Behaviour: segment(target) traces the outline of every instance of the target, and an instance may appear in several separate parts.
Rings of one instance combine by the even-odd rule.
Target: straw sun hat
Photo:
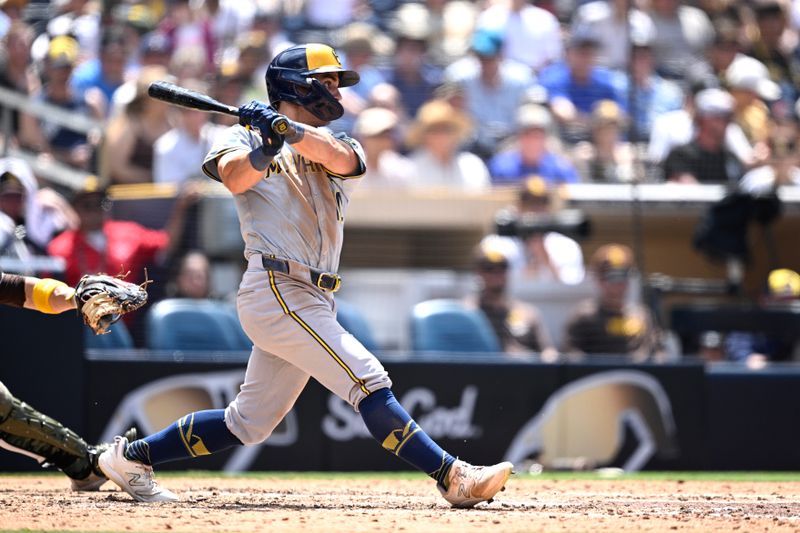
[[[417,146],[421,143],[425,133],[438,126],[451,126],[460,142],[465,141],[470,135],[472,131],[472,123],[469,117],[462,111],[443,100],[432,100],[423,105],[418,111],[416,117],[409,130],[407,140],[408,146]]]

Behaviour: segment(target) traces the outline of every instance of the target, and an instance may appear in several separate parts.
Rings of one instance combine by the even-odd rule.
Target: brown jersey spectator
[[[651,355],[655,347],[655,334],[653,322],[648,310],[641,305],[628,303],[627,296],[630,279],[633,272],[633,259],[631,250],[624,245],[611,244],[602,247],[596,251],[590,262],[590,269],[597,285],[598,294],[595,298],[581,303],[566,327],[566,350],[574,354],[601,355],[623,355],[632,357],[636,360],[643,360]]]
[[[480,309],[486,315],[503,347],[505,352],[515,354],[538,352],[545,361],[552,361],[557,357],[557,353],[543,324],[539,310],[534,306],[512,299],[507,295],[508,273],[509,261],[502,252],[488,244],[478,245],[475,255],[475,270],[479,278],[479,290],[477,295],[468,298],[467,303]]]

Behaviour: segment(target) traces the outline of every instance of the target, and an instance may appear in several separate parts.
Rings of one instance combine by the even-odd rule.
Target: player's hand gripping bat
[[[208,95],[184,88],[165,81],[155,81],[149,86],[148,91],[149,96],[174,105],[203,111],[219,113],[239,117],[239,108],[222,103]],[[272,122],[272,130],[279,135],[292,136],[295,132],[291,122],[284,118],[280,118]]]

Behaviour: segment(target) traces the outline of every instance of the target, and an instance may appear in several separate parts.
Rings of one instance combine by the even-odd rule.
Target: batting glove
[[[239,108],[239,123],[244,126],[259,129],[263,143],[261,150],[267,156],[273,157],[279,153],[284,143],[284,137],[273,131],[272,125],[275,120],[285,117],[264,103],[254,100]]]

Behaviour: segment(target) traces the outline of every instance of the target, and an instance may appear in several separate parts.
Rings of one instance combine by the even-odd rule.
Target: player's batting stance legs
[[[323,126],[343,116],[340,88],[358,83],[358,73],[343,68],[334,50],[325,44],[306,44],[287,49],[274,58],[265,72],[270,105],[254,101],[238,109],[241,124],[230,128],[216,140],[202,167],[207,176],[222,182],[234,196],[249,264],[237,298],[239,317],[254,346],[240,393],[227,409],[192,413],[156,435],[130,444],[118,437],[113,448],[100,456],[100,466],[107,476],[139,501],[175,500],[175,495],[159,487],[152,477],[152,464],[215,452],[238,444],[255,444],[265,440],[294,404],[310,375],[361,413],[367,428],[383,447],[431,476],[448,502],[465,508],[493,498],[511,474],[511,462],[478,468],[453,458],[432,441],[401,407],[390,391],[391,382],[379,361],[336,322],[332,295],[339,287],[338,267],[345,214],[353,189],[366,171],[366,159],[359,143],[341,132],[335,134]]]

